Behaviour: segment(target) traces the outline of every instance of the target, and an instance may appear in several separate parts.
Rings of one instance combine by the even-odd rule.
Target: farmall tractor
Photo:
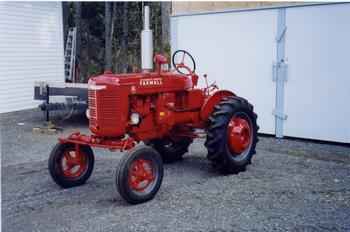
[[[88,84],[88,91],[89,107],[88,111],[90,135],[84,135],[77,132],[65,138],[59,138],[58,144],[53,148],[48,162],[50,174],[55,182],[63,188],[67,188],[81,185],[85,183],[91,175],[94,167],[94,155],[91,147],[107,148],[112,151],[118,150],[127,151],[122,158],[115,172],[114,181],[118,192],[126,201],[133,204],[145,202],[153,198],[161,186],[163,175],[163,163],[173,162],[181,159],[194,139],[200,137],[206,137],[205,145],[208,151],[207,157],[217,169],[228,174],[238,173],[246,168],[255,153],[258,127],[256,122],[257,116],[253,111],[253,106],[246,100],[227,90],[219,90],[214,84],[201,88],[196,87],[199,78],[195,71],[195,61],[189,53],[183,50],[176,51],[171,58],[174,71],[164,70],[163,65],[168,63],[167,58],[159,54],[155,55],[153,61],[147,57],[152,49],[152,34],[148,27],[149,23],[148,18],[149,10],[146,6],[145,13],[145,28],[142,33],[142,63],[143,69],[142,73],[120,74],[113,74],[109,72],[90,78]],[[154,61],[156,69],[151,70]]]

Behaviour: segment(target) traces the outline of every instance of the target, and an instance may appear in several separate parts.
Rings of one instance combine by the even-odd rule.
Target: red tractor
[[[90,78],[88,83],[89,115],[89,125],[92,135],[84,135],[77,132],[65,138],[60,138],[58,143],[52,151],[48,162],[50,174],[56,183],[65,188],[81,185],[87,181],[93,171],[94,161],[94,155],[91,147],[99,147],[114,150],[128,151],[123,157],[116,172],[114,179],[118,192],[128,202],[134,204],[144,202],[153,198],[159,189],[163,178],[163,162],[173,162],[181,159],[194,139],[200,137],[206,136],[205,145],[208,151],[207,158],[220,170],[226,173],[237,173],[244,170],[251,161],[257,141],[257,116],[253,111],[253,106],[246,100],[227,90],[218,90],[215,84],[202,89],[197,87],[198,77],[195,73],[195,63],[191,55],[183,50],[178,50],[173,55],[172,62],[177,72],[163,71],[161,67],[168,63],[167,59],[159,54],[154,57],[155,71],[127,74],[113,74],[109,72]],[[189,66],[185,61],[192,61]]]

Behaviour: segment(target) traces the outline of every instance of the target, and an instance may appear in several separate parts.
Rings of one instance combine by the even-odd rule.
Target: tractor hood
[[[154,72],[150,73],[143,73],[121,74],[114,74],[110,72],[105,72],[104,74],[90,78],[88,84],[90,90],[97,90],[106,88],[111,87],[117,87],[117,86],[125,88],[129,90],[131,94],[136,94],[153,93],[169,91],[181,91],[193,88],[192,78],[185,75],[176,74],[171,72],[166,72],[158,73]]]

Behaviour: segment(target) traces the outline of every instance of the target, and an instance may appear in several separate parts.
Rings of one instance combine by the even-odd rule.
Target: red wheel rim
[[[130,186],[132,190],[134,190],[138,192],[142,192],[154,182],[155,178],[154,169],[151,161],[143,159],[138,159],[133,161],[130,167],[129,172],[128,178],[129,186]]]
[[[252,133],[252,129],[250,124],[248,120],[245,118],[237,116],[233,116],[235,117],[232,117],[228,125],[227,134],[228,132],[228,142],[229,148],[232,154],[235,155],[239,155],[243,152],[250,146],[252,138],[251,137]]]
[[[88,164],[86,156],[80,149],[77,153],[77,151],[73,149],[69,150],[66,150],[63,155],[61,160],[61,164],[62,170],[64,176],[70,178],[75,178],[79,177],[87,170]]]

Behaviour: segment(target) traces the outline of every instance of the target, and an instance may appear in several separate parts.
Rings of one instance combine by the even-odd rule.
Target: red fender
[[[226,90],[221,90],[217,91],[212,95],[207,98],[204,103],[202,107],[201,106],[200,116],[202,120],[207,121],[209,117],[214,109],[214,106],[218,104],[222,99],[222,98],[230,96],[236,96],[233,92]]]

